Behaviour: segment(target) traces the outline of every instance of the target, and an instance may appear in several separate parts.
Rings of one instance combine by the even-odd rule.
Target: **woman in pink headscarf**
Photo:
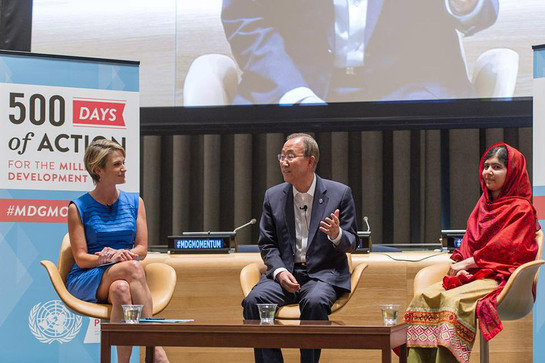
[[[469,362],[469,358],[476,334],[476,315],[485,339],[489,340],[502,330],[502,325],[496,310],[496,299],[509,277],[518,266],[535,259],[538,247],[535,241],[535,232],[540,229],[531,200],[532,194],[524,156],[519,151],[504,143],[498,143],[489,148],[482,157],[480,165],[480,179],[483,192],[468,220],[467,227],[460,249],[455,251],[450,258],[454,261],[442,282],[430,286],[414,297],[403,318],[408,323],[407,336],[407,345],[410,349],[409,354],[409,361],[420,362],[450,361]]]

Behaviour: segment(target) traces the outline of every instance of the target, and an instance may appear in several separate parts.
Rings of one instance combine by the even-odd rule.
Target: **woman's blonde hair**
[[[84,161],[85,167],[88,172],[92,178],[95,185],[100,181],[99,175],[95,173],[96,168],[100,168],[104,169],[107,161],[108,155],[114,151],[120,151],[124,157],[126,156],[125,151],[118,143],[110,140],[104,139],[100,139],[98,140],[94,140],[87,148],[84,155]]]

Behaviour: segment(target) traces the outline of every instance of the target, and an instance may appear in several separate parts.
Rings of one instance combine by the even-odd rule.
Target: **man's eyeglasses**
[[[296,158],[299,157],[306,156],[303,154],[297,154],[299,155],[293,154],[288,154],[286,155],[282,154],[278,154],[277,157],[279,161],[283,161],[286,159],[291,162],[292,161]]]

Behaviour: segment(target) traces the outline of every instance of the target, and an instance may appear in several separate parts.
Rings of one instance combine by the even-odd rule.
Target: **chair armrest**
[[[361,263],[357,265],[356,266],[351,275],[351,290],[350,294],[354,293],[358,286],[359,281],[363,272],[368,266],[366,263]]]
[[[427,287],[437,282],[442,281],[443,277],[447,274],[449,269],[451,265],[451,262],[440,262],[426,267],[420,270],[415,276],[413,286],[415,295]]]
[[[231,103],[236,93],[240,78],[236,63],[228,56],[221,54],[206,54],[198,57],[192,62],[187,72],[183,88],[183,102],[184,106],[205,106],[226,105]]]
[[[518,267],[510,277],[503,289],[497,297],[498,312],[502,320],[515,320],[520,319],[529,314],[532,309],[534,302],[534,298],[532,290],[534,279],[540,266],[545,264],[544,260],[538,260],[529,262]]]
[[[257,283],[258,283],[260,279],[262,274],[266,272],[266,265],[261,262],[257,262],[248,265],[244,267],[241,271],[240,276],[240,282],[242,290],[244,297],[246,297]]]
[[[517,75],[519,67],[519,54],[511,49],[503,48],[489,49],[483,53],[477,58],[473,71],[472,82],[475,88],[478,97],[486,98],[495,97],[512,97],[515,89]]]
[[[164,310],[170,302],[172,298],[176,285],[177,279],[176,272],[173,267],[164,263],[151,263],[145,266],[146,280],[152,296],[153,306],[153,310],[152,314],[155,315]]]
[[[47,271],[53,286],[59,297],[68,308],[78,314],[103,319],[109,320],[111,312],[111,305],[105,304],[97,304],[88,302],[78,299],[69,293],[64,283],[56,266],[53,262],[46,260],[42,260],[41,263]]]
[[[337,312],[343,308],[348,302],[355,292],[357,288],[364,269],[369,266],[365,263],[359,263],[354,269],[351,275],[351,291],[340,296],[331,307],[332,312]]]

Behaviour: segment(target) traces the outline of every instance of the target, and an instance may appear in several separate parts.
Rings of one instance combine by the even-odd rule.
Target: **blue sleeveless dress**
[[[70,202],[76,204],[84,228],[88,251],[89,255],[100,251],[105,247],[110,247],[114,249],[133,249],[136,232],[136,223],[138,212],[139,196],[135,193],[127,193],[120,190],[118,199],[113,205],[109,206],[99,203],[88,193]],[[66,285],[69,292],[76,297],[82,300],[97,303],[96,293],[104,272],[109,266],[84,269],[75,264],[67,276]]]

